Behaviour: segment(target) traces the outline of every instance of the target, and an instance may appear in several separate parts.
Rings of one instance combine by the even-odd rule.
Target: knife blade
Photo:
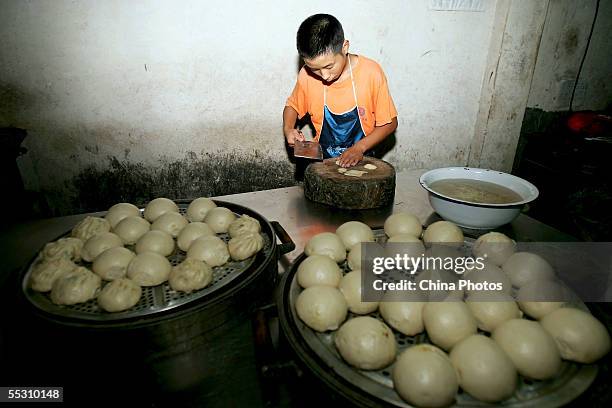
[[[294,156],[299,157],[317,160],[323,160],[323,155],[321,146],[318,142],[312,141],[302,141],[296,140],[294,144]]]

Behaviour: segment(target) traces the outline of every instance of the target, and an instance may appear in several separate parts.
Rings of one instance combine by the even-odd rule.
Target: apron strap
[[[357,99],[355,83],[354,84],[354,79],[352,71],[352,66],[350,56],[349,54],[348,57],[349,69],[351,81],[355,104],[358,108],[358,103]],[[323,84],[324,88],[324,106],[326,106],[327,105],[326,100],[326,94],[327,86]]]

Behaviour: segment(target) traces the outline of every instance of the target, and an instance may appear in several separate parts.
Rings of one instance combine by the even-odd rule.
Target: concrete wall
[[[27,189],[41,191],[57,214],[104,208],[118,200],[143,201],[162,194],[173,198],[222,194],[294,184],[294,167],[285,149],[281,129],[281,111],[293,86],[298,65],[294,38],[299,22],[315,12],[331,12],[342,21],[353,52],[374,58],[383,64],[399,114],[399,125],[393,149],[384,157],[399,169],[466,164],[475,127],[498,0],[484,1],[484,12],[432,11],[428,1],[381,0],[365,1],[246,1],[215,2],[188,0],[179,3],[168,1],[36,1],[4,0],[0,5],[0,126],[16,126],[28,129],[27,154],[18,160]]]
[[[573,1],[569,0],[552,0],[550,4],[543,32],[528,102],[528,106],[546,111],[568,111],[571,93],[585,49],[589,32],[594,18],[596,0]],[[598,15],[588,51],[576,90],[573,105],[574,110],[590,109],[594,110],[603,109],[612,102],[612,59],[610,55],[612,51],[612,2],[603,0],[600,4]]]
[[[481,93],[480,106],[468,162],[469,166],[495,169],[507,172],[511,171],[524,115],[543,29],[549,1],[532,1],[528,2],[499,0],[494,35],[489,51],[489,59]]]

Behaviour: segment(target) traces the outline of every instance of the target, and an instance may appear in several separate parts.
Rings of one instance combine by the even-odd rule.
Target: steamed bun
[[[45,259],[55,259],[61,257],[63,257],[71,260],[77,262],[81,260],[81,252],[84,242],[80,238],[66,237],[67,238],[62,238],[54,242],[47,243],[43,249],[42,254]]]
[[[171,200],[167,198],[156,198],[148,203],[144,211],[144,216],[146,220],[152,223],[159,217],[165,213],[169,212],[173,212],[178,213],[179,209],[176,203]]]
[[[159,230],[167,233],[174,238],[178,236],[182,229],[187,226],[188,222],[186,218],[177,212],[167,212],[156,218],[156,219],[151,225],[151,230]]]
[[[334,342],[343,359],[353,366],[365,370],[374,370],[381,369],[391,364],[395,359],[397,347],[394,334],[386,324],[377,319],[367,316],[361,316],[349,320],[341,326],[335,336]]]
[[[230,257],[227,244],[217,236],[203,236],[192,242],[187,253],[187,258],[191,258],[206,262],[209,265],[213,267],[223,265],[229,261]]]
[[[346,259],[346,247],[338,235],[331,232],[325,232],[314,235],[306,244],[305,249],[306,255],[310,256],[314,254],[324,255],[328,256],[336,262],[340,263]]]
[[[429,344],[418,344],[408,348],[400,354],[394,366],[392,375],[394,388],[403,399],[416,406],[435,407],[445,407],[450,405],[455,399],[458,388],[458,381],[456,372],[448,356],[441,349]]]
[[[78,266],[68,258],[59,257],[52,259],[43,259],[38,261],[33,265],[30,277],[30,285],[32,289],[41,292],[47,292],[51,290],[54,283],[58,278],[70,272]]]
[[[209,198],[201,197],[197,198],[190,203],[187,209],[186,214],[187,219],[191,222],[202,222],[209,211],[217,206],[214,201]]]
[[[101,284],[101,278],[86,268],[79,266],[58,278],[53,284],[50,297],[53,303],[60,305],[69,305],[86,302],[95,297]]]
[[[354,244],[362,242],[374,242],[374,235],[372,229],[364,223],[357,221],[349,221],[339,226],[336,231],[336,235],[341,238],[347,252]]]
[[[106,232],[94,236],[88,239],[85,243],[81,252],[82,259],[87,262],[93,262],[98,255],[110,248],[115,247],[123,246],[122,238],[115,234],[110,232]]]
[[[205,223],[209,225],[212,230],[216,233],[227,233],[230,225],[237,217],[232,211],[227,208],[223,207],[216,207],[208,211],[204,220]]]
[[[93,272],[100,276],[103,279],[109,281],[126,277],[128,267],[135,255],[132,251],[124,247],[113,247],[101,253],[94,261],[92,267]]]
[[[117,312],[126,310],[137,304],[140,299],[142,292],[141,287],[131,280],[125,278],[121,278],[108,283],[101,291],[97,298],[98,304],[102,309],[108,312]]]
[[[171,264],[166,257],[154,252],[142,252],[134,257],[128,266],[127,273],[127,277],[131,279],[137,284],[141,286],[156,286],[166,281],[172,268]]]
[[[159,230],[151,230],[146,233],[141,237],[140,237],[136,243],[135,249],[136,253],[149,252],[155,252],[161,254],[159,255],[168,256],[174,252],[175,244],[171,235],[166,232]]]
[[[312,255],[303,260],[298,267],[296,276],[299,285],[304,288],[312,286],[328,286],[337,287],[342,277],[342,272],[337,263],[327,256],[321,255]]]
[[[303,290],[298,296],[295,303],[296,311],[301,320],[308,326],[314,330],[321,332],[329,330],[336,330],[346,318],[348,310],[347,304],[345,299],[341,292],[336,288],[328,286],[312,286]]]
[[[418,238],[422,232],[422,225],[417,217],[408,213],[401,212],[393,214],[386,219],[384,225],[384,229],[385,233],[389,238],[399,234],[408,234]]]
[[[119,222],[114,229],[113,232],[119,236],[125,245],[130,245],[134,244],[146,233],[150,230],[150,224],[144,218],[133,216],[128,216]]]
[[[72,229],[71,234],[72,237],[78,238],[84,241],[95,235],[105,232],[109,232],[111,228],[109,221],[103,218],[97,217],[88,216],[82,220]]]
[[[236,237],[245,233],[258,233],[262,230],[260,224],[258,220],[245,214],[234,220],[228,227],[228,232],[231,237]]]
[[[190,292],[201,289],[207,286],[212,282],[213,272],[211,267],[203,261],[198,260],[196,259],[188,258],[178,265],[173,267],[169,277],[169,284],[173,290],[184,292]]]
[[[513,285],[519,288],[531,281],[539,279],[552,279],[554,276],[554,271],[551,265],[543,258],[539,255],[528,252],[517,252],[513,254],[503,263],[502,268],[505,273],[509,276]]]
[[[104,218],[109,221],[111,228],[113,228],[124,218],[128,216],[136,216],[140,217],[140,210],[134,205],[130,203],[119,203],[112,206],[107,212]]]
[[[343,276],[339,283],[338,287],[344,296],[346,300],[349,310],[354,313],[362,315],[376,311],[378,308],[379,302],[363,302],[361,299],[362,295],[361,278],[361,270],[354,270]]]
[[[240,261],[249,258],[261,250],[264,245],[264,240],[260,233],[250,233],[244,233],[231,239],[228,243],[228,248],[231,258],[236,261]]]
[[[215,232],[205,223],[201,222],[191,222],[180,232],[177,238],[177,246],[183,251],[187,252],[191,244],[198,238],[205,236],[215,236]]]
[[[450,221],[437,221],[427,227],[423,234],[423,241],[429,245],[433,243],[444,244],[454,246],[462,246],[464,238],[463,233],[459,227]]]
[[[497,266],[501,266],[516,250],[516,243],[504,234],[497,232],[489,232],[479,237],[474,243],[472,250],[475,257],[485,258],[486,261]]]

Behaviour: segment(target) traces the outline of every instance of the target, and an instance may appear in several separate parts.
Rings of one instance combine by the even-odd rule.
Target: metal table
[[[296,250],[283,256],[279,262],[279,273],[283,273],[297,256],[301,253],[308,239],[319,232],[333,231],[345,221],[360,220],[374,228],[380,228],[388,216],[394,212],[403,211],[413,213],[426,225],[439,219],[429,204],[427,193],[418,183],[418,177],[427,170],[405,170],[397,173],[395,203],[387,208],[360,211],[336,209],[308,201],[304,198],[303,189],[299,186],[216,197],[215,198],[249,207],[271,221],[278,221],[286,230],[296,244]],[[45,243],[55,239],[68,231],[81,219],[88,215],[98,215],[102,213],[90,213],[34,221],[12,226],[0,232],[0,254],[3,264],[0,274],[0,286],[5,291],[5,285],[37,252]],[[250,366],[239,369],[244,378],[221,380],[228,382],[227,387],[233,387],[235,392],[218,394],[218,406],[240,406],[247,402],[249,406],[269,406],[270,400],[261,389],[256,371],[259,367]],[[518,241],[572,241],[576,239],[523,214],[501,230]],[[587,403],[594,406],[600,399],[610,401],[607,370],[609,359],[605,359],[606,368],[598,378],[594,388],[597,394],[589,393]],[[298,396],[293,395],[285,389],[274,399],[272,406],[295,406]],[[203,402],[197,394],[193,394],[189,405],[197,406]],[[243,342],[250,340],[242,338],[223,340]],[[11,350],[0,350],[0,358],[8,354]],[[240,384],[245,392],[235,391],[236,384]],[[10,305],[2,305],[4,310],[10,310]],[[609,315],[604,323],[610,327]],[[251,343],[242,346],[253,347]],[[205,399],[208,406],[211,399]]]

